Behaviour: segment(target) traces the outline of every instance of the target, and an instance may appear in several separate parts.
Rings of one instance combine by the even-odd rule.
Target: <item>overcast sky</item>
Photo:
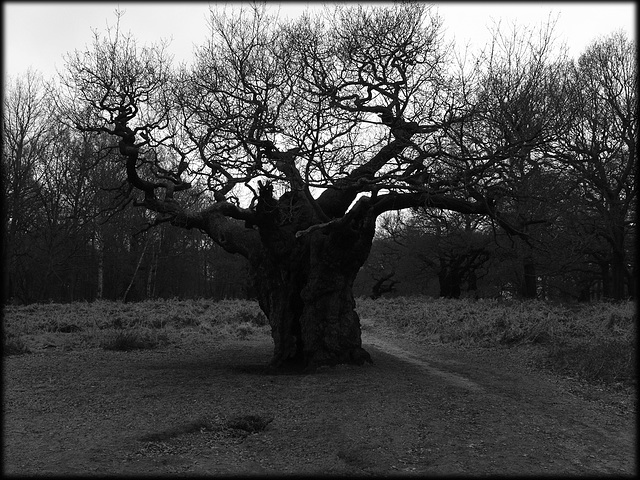
[[[176,61],[190,61],[194,45],[199,45],[206,39],[209,2],[180,3],[164,2],[155,3],[101,2],[57,3],[3,2],[3,32],[4,36],[3,75],[22,75],[30,66],[49,78],[55,76],[57,70],[63,67],[62,54],[90,45],[92,38],[92,28],[104,31],[107,23],[114,24],[114,12],[118,5],[126,12],[121,22],[121,29],[131,31],[140,43],[152,42],[163,38],[172,39],[170,50]],[[443,19],[447,38],[456,40],[456,45],[461,46],[470,43],[472,47],[486,44],[490,38],[487,29],[496,20],[507,26],[515,22],[520,25],[540,26],[550,16],[557,19],[556,32],[560,40],[566,41],[570,55],[577,57],[593,39],[620,29],[625,30],[630,38],[635,38],[635,2],[598,2],[576,3],[539,2],[485,3],[444,2],[435,4],[438,12]],[[281,12],[290,15],[297,15],[309,5],[319,8],[320,2],[286,2],[281,4]],[[222,2],[210,4],[222,7]]]

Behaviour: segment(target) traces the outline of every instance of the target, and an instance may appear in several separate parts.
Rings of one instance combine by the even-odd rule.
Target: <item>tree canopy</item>
[[[501,221],[489,194],[504,161],[534,148],[555,133],[547,111],[558,106],[546,93],[556,92],[561,81],[545,64],[546,41],[522,60],[525,70],[494,53],[487,65],[472,72],[473,78],[467,78],[443,41],[440,21],[425,4],[408,3],[387,7],[339,6],[321,16],[307,16],[288,22],[273,19],[264,6],[229,14],[211,11],[211,38],[197,50],[194,65],[172,69],[162,44],[139,48],[134,38],[115,27],[104,36],[97,35],[92,49],[70,55],[65,80],[68,114],[82,130],[108,133],[118,137],[130,184],[142,193],[139,202],[161,215],[157,219],[204,229],[211,214],[234,218],[259,226],[265,220],[256,207],[258,181],[272,182],[277,192],[294,192],[303,198],[310,215],[302,230],[340,218],[350,211],[379,213],[422,204],[467,213],[484,213]],[[177,202],[186,200],[183,191],[210,199],[211,205],[196,212]]]

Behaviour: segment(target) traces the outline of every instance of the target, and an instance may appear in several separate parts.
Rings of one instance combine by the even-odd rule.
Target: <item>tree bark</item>
[[[627,270],[625,261],[624,234],[624,227],[621,221],[612,228],[613,232],[613,244],[611,260],[611,291],[613,299],[617,300],[621,300],[625,298],[625,279]]]
[[[126,303],[128,295],[135,281],[136,276],[139,270],[143,260],[148,245],[149,239],[148,235],[145,240],[144,246],[137,263],[135,269],[133,273],[130,281],[123,295],[122,301]]]
[[[304,358],[307,365],[329,365],[341,363],[352,363],[360,365],[367,361],[371,362],[370,356],[361,346],[361,334],[359,318],[355,310],[355,302],[352,291],[354,281],[359,270],[368,256],[373,238],[373,228],[353,229],[348,225],[327,234],[320,231],[311,234],[309,255],[310,265],[308,280],[300,292],[303,303],[303,311],[300,319]]]
[[[523,266],[523,272],[524,276],[523,280],[522,291],[521,293],[524,298],[531,299],[535,299],[537,296],[537,281],[536,268],[535,264],[532,259],[525,259]]]
[[[451,298],[456,299],[460,298],[461,292],[461,279],[458,273],[454,269],[444,268],[438,274],[440,289],[440,297],[445,298]]]
[[[611,281],[612,298],[615,300],[623,300],[625,297],[625,286],[626,268],[624,254],[623,252],[614,252],[612,256],[611,271],[612,283]]]
[[[103,297],[104,289],[104,243],[102,237],[96,228],[94,231],[93,240],[94,245],[93,246],[97,256],[97,282],[96,299],[100,301]],[[94,229],[95,227],[95,220],[94,222]]]
[[[637,297],[637,268],[635,264],[631,271],[627,271],[627,280],[628,292],[630,299],[635,300]]]
[[[602,283],[602,298],[612,298],[611,286],[610,271],[610,263],[604,260],[599,262],[599,266],[601,271]]]
[[[375,216],[347,215],[342,220],[296,235],[304,224],[286,225],[279,221],[277,227],[263,224],[260,230],[262,248],[249,257],[254,285],[260,305],[270,322],[274,344],[274,353],[270,366],[275,369],[289,368],[312,371],[319,366],[348,363],[360,365],[372,359],[362,347],[360,323],[352,291],[354,280],[369,253],[375,229]],[[281,200],[274,210],[284,205]]]
[[[478,279],[475,268],[474,270],[473,268],[469,273],[467,277],[467,281],[468,285],[467,288],[467,292],[477,292],[478,289],[477,284]]]

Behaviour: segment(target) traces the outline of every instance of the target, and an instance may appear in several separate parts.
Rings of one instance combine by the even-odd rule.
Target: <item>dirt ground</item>
[[[4,358],[3,439],[4,475],[111,475],[338,474],[345,475],[431,474],[490,475],[636,474],[635,394],[608,391],[530,368],[519,349],[464,349],[435,345],[424,345],[370,333],[363,334],[364,344],[374,359],[375,365],[326,367],[311,375],[268,375],[261,372],[272,351],[271,339],[263,334],[244,341],[198,341],[152,350],[117,352],[100,350],[62,351],[55,349]],[[259,417],[267,427],[257,431],[239,428],[233,420],[248,415]]]

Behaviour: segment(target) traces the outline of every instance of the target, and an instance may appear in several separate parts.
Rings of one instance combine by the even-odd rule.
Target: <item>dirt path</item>
[[[463,350],[439,346],[413,346],[381,338],[369,337],[369,344],[380,352],[412,365],[448,386],[452,401],[444,413],[453,421],[449,424],[449,430],[462,432],[467,444],[458,445],[457,452],[467,465],[462,467],[464,472],[475,473],[472,458],[477,459],[478,473],[610,473],[635,473],[635,415],[632,404],[634,400],[627,395],[616,394],[531,369],[519,358],[517,350]],[[512,462],[511,466],[503,464],[499,469],[494,468],[505,460]]]
[[[325,368],[312,375],[264,375],[259,372],[271,353],[271,340],[265,337],[222,343],[203,342],[150,351],[118,352],[91,350],[72,352],[49,351],[5,359],[4,426],[4,474],[260,474],[385,474],[398,473],[431,474],[635,474],[635,408],[630,395],[609,393],[528,369],[517,357],[517,350],[463,350],[440,346],[425,346],[364,334],[364,342],[374,359],[375,365]],[[228,419],[251,414],[271,421],[263,431],[252,433],[229,427]]]

